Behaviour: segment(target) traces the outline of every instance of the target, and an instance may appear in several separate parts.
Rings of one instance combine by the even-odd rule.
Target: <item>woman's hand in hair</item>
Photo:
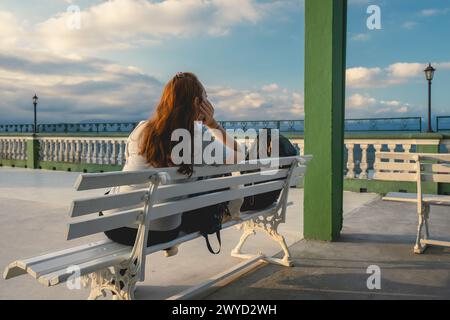
[[[214,108],[211,103],[207,100],[203,100],[200,104],[200,112],[203,117],[202,121],[203,121],[206,126],[213,129],[217,128],[218,124],[214,118]]]

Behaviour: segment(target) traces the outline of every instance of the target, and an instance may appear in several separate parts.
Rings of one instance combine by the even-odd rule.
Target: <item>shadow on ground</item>
[[[237,281],[209,295],[207,299],[361,299],[450,299],[450,249],[435,247],[429,248],[424,255],[414,255],[413,250],[417,219],[415,212],[415,205],[385,202],[378,200],[353,211],[345,217],[341,240],[337,242],[301,241],[290,247],[295,263],[295,267],[289,268],[272,265],[267,265],[241,278]],[[441,207],[434,207],[431,213],[431,233],[435,238],[444,239],[450,229],[450,219],[448,209]],[[368,273],[368,267],[373,265],[378,266],[381,272],[381,289],[368,290],[367,282],[372,273]]]

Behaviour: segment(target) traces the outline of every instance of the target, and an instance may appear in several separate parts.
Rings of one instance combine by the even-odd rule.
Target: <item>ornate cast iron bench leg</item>
[[[138,268],[136,264],[126,261],[120,265],[103,269],[87,275],[83,277],[83,284],[86,288],[90,284],[91,290],[88,300],[95,300],[101,297],[106,297],[108,292],[111,293],[113,300],[134,300],[134,294],[135,288],[138,278]]]
[[[242,247],[249,236],[256,233],[257,230],[264,231],[270,237],[275,241],[279,243],[283,251],[284,255],[282,259],[276,258],[268,257],[262,253],[260,253],[263,259],[270,263],[278,264],[284,266],[293,266],[290,253],[286,243],[284,237],[278,233],[277,229],[280,222],[279,217],[276,213],[273,215],[264,217],[260,217],[250,220],[243,222],[239,227],[243,229],[243,233],[236,247],[232,250],[231,255],[238,258],[247,259],[255,257],[254,255],[243,254],[241,251]]]
[[[418,254],[422,254],[427,248],[427,244],[422,244],[421,241],[423,239],[427,239],[429,238],[428,217],[429,219],[430,206],[426,204],[424,204],[421,211],[418,215],[418,225],[417,229],[416,242],[414,248],[414,253]],[[425,235],[424,238],[422,234],[423,232],[423,227],[425,227]]]

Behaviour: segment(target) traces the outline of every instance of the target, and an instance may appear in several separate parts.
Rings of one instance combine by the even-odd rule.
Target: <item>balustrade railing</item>
[[[345,119],[345,131],[350,132],[388,132],[399,131],[420,132],[422,129],[422,119],[419,117],[403,117],[399,118],[382,118],[360,119]],[[98,134],[113,133],[129,133],[135,128],[138,122],[113,122],[109,123],[70,123],[48,124],[37,124],[37,132],[42,133],[94,133]],[[278,129],[282,132],[299,133],[304,133],[304,120],[262,120],[258,121],[219,121],[222,126],[227,129],[237,129],[246,130],[251,128],[256,129],[261,129],[265,128],[272,129]],[[29,133],[33,132],[33,125],[29,124],[0,124],[0,133]],[[450,117],[438,117],[438,121],[441,121],[440,128],[446,126],[450,130]]]
[[[39,144],[39,161],[48,162],[102,165],[115,165],[120,166],[125,163],[126,137],[78,137],[66,135],[62,136],[55,136],[37,137]],[[440,147],[440,152],[450,152],[450,139],[425,139],[347,138],[344,143],[345,164],[344,173],[346,178],[353,179],[371,179],[374,173],[376,153],[381,151],[402,152],[416,152],[418,145],[434,145]],[[0,159],[11,160],[27,160],[27,144],[31,137],[15,136],[0,136]],[[303,138],[290,138],[300,155],[305,155],[305,144]],[[252,141],[238,138],[239,142],[249,145]]]
[[[126,138],[106,138],[100,137],[96,138],[62,137],[43,137],[38,139],[40,144],[40,149],[39,160],[44,161],[63,162],[80,163],[106,165],[123,165],[125,161]]]
[[[450,116],[439,116],[437,117],[436,118],[436,131],[450,131]]]
[[[13,160],[27,160],[27,138],[21,137],[17,137],[11,136],[13,137],[0,137],[0,159]]]

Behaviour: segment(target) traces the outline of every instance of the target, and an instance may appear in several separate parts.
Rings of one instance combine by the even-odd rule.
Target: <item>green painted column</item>
[[[38,168],[39,156],[39,141],[34,137],[28,140],[27,141],[27,167],[35,169]]]
[[[311,154],[314,158],[308,166],[305,182],[304,197],[304,237],[308,239],[332,241],[339,238],[342,225],[343,180],[343,158],[345,102],[346,39],[347,0],[306,0],[305,5],[305,148],[305,154]]]

